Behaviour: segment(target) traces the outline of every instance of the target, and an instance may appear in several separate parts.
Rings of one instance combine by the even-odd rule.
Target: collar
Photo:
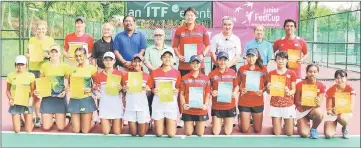
[[[184,23],[184,25],[185,29],[190,31],[192,30],[189,30],[186,23]],[[193,30],[197,28],[199,26],[197,25],[199,24],[195,23]]]
[[[221,73],[219,68],[218,67],[215,69],[217,74],[223,74],[227,73],[230,68],[226,68],[226,70],[222,73]]]
[[[134,34],[138,34],[139,32],[139,30],[135,29],[133,33]],[[128,33],[126,29],[125,31],[124,29],[123,34],[128,35]]]
[[[191,70],[190,74],[190,77],[196,79],[201,77],[203,73],[199,70],[199,73],[197,77],[195,77],[193,76],[193,72]]]
[[[252,71],[259,71],[260,69],[260,67],[256,65],[255,64],[255,69]],[[250,70],[250,65],[248,63],[246,66],[247,71],[248,70]]]
[[[103,37],[102,36],[101,41],[104,43],[109,43],[105,41]],[[112,36],[111,39],[110,43],[114,42],[113,41]]]

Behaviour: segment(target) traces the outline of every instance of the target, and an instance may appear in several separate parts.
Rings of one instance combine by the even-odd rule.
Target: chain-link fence
[[[48,31],[47,35],[53,37],[59,45],[63,46],[64,37],[75,30],[74,18],[77,16],[83,16],[87,19],[86,24],[86,32],[94,37],[95,40],[100,39],[101,35],[101,27],[104,22],[111,22],[115,27],[114,37],[119,32],[123,30],[121,22],[125,14],[129,14],[128,7],[126,2],[56,2],[46,1],[44,2],[1,2],[2,12],[1,44],[2,56],[2,63],[13,63],[15,56],[26,52],[27,42],[35,33],[35,23],[41,20],[46,20],[48,23]],[[307,61],[313,61],[325,66],[346,69],[360,72],[360,9],[352,11],[347,11],[342,13],[310,18],[300,21],[298,34],[306,40],[310,49],[310,55]],[[137,27],[146,34],[148,47],[153,44],[153,32],[155,28],[163,28],[166,34],[165,41],[166,45],[171,45],[171,29],[177,28],[183,24],[183,20],[178,18],[151,19],[143,18],[136,19]],[[269,28],[265,30],[265,39],[272,42],[284,35],[283,28],[277,29]],[[212,17],[208,19],[197,19],[197,23],[201,24],[209,28],[213,27]],[[14,70],[14,66],[2,66],[2,76],[6,76],[9,72]],[[206,61],[207,67],[211,67],[211,61],[209,57]],[[246,41],[241,42],[246,44]]]

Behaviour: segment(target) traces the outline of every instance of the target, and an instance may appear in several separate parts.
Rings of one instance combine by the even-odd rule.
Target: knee
[[[15,133],[19,133],[20,131],[20,129],[15,129],[14,131]]]
[[[138,135],[136,134],[138,133],[134,132],[129,133],[132,135],[130,136],[134,136],[133,137]]]
[[[30,127],[28,128],[26,128],[25,131],[29,133],[30,131],[31,133],[33,129]]]
[[[158,137],[161,137],[162,135],[162,133],[158,132],[157,131],[155,135]]]
[[[198,132],[197,131],[197,136],[202,137],[204,133]]]
[[[213,135],[219,135],[220,134],[220,130],[213,129],[213,131],[212,129]]]
[[[51,128],[51,126],[45,125],[43,125],[43,130],[46,131],[50,130]],[[58,128],[59,130],[59,127]]]
[[[72,128],[72,132],[75,133],[80,133],[80,129],[78,128]]]
[[[145,136],[146,133],[141,132],[140,134],[139,132],[139,137],[141,137]]]
[[[304,130],[299,133],[301,137],[305,138],[308,137],[309,131],[306,131]]]
[[[286,134],[288,136],[292,136],[293,135],[293,131],[286,131],[285,135]]]
[[[116,135],[120,135],[121,133],[121,131],[114,131],[115,136]]]
[[[108,135],[110,133],[106,131],[102,131],[103,135]]]
[[[260,128],[254,128],[254,132],[256,133],[260,133],[262,131],[262,127]]]
[[[232,134],[232,130],[228,130],[230,131],[225,131],[226,136],[227,135],[231,135]]]
[[[65,126],[58,126],[58,130],[61,131],[65,130]]]
[[[332,138],[334,136],[330,133],[325,133],[325,138],[328,139]]]
[[[186,134],[186,136],[191,136],[192,134],[192,132],[187,131]]]
[[[89,133],[89,130],[82,130],[82,133],[87,134]]]
[[[171,133],[169,135],[168,133],[168,138],[172,138],[176,135],[172,133]]]
[[[243,127],[243,129],[242,127],[240,131],[243,133],[248,133],[248,129]]]
[[[281,135],[281,130],[278,130],[274,129],[273,131],[274,135],[278,136]]]

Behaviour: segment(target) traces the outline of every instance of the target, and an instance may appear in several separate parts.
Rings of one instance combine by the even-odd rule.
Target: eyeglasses
[[[159,37],[163,36],[163,34],[154,34],[155,37]]]

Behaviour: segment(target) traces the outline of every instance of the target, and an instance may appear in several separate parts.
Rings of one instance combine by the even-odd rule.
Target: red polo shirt
[[[233,82],[233,86],[232,91],[233,92],[235,87],[238,85],[237,76],[236,72],[233,69],[229,68],[224,72],[222,74],[219,70],[219,68],[216,68],[216,69],[210,72],[209,76],[211,84],[211,90],[218,90],[218,84],[220,81],[223,82]],[[217,95],[216,97],[212,97],[212,109],[219,110],[229,110],[235,107],[236,107],[235,99],[236,98],[232,97],[232,102],[230,103],[217,102]]]
[[[289,49],[296,50],[301,50],[301,51],[303,54],[304,55],[308,53],[308,49],[307,44],[305,40],[299,37],[294,38],[296,39],[290,40],[289,40],[284,37],[282,37],[282,38],[275,41],[273,45],[273,48],[274,52],[279,51],[289,52],[288,51]],[[288,68],[295,71],[296,73],[297,79],[300,79],[301,77],[301,64],[298,64],[298,68],[294,69],[292,68]],[[301,57],[302,59],[302,56]]]
[[[193,30],[188,30],[187,26],[185,25],[182,26],[176,30],[174,39],[172,47],[174,48],[178,48],[181,55],[184,56],[184,44],[197,44],[197,54],[200,55],[205,50],[205,46],[211,45],[210,44],[210,40],[209,36],[205,27],[201,25],[195,24]],[[189,63],[179,61],[179,65],[178,69],[181,70],[191,70]],[[201,68],[204,68],[204,61],[202,61],[201,64]]]
[[[264,88],[265,84],[267,81],[267,67],[263,67],[262,70],[259,66],[255,66],[255,68],[254,70],[250,70],[250,66],[247,64],[248,65],[244,65],[239,68],[237,78],[238,76],[238,81],[241,85],[240,89],[240,93],[242,88],[246,88],[246,77],[247,77],[246,73],[247,71],[251,71],[260,72],[261,74],[259,87],[261,91]],[[247,91],[244,95],[239,97],[239,101],[238,104],[239,106],[252,107],[260,106],[264,105],[263,92],[261,96],[258,96],[256,91]]]

